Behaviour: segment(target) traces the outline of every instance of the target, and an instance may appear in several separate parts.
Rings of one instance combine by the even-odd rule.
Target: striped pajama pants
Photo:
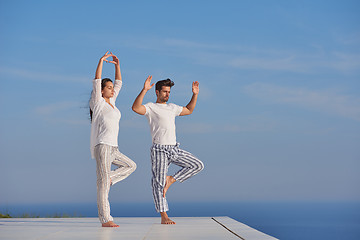
[[[165,186],[168,169],[169,165],[172,163],[182,167],[179,171],[174,174],[173,176],[176,181],[182,182],[186,180],[200,172],[204,167],[203,163],[200,160],[190,153],[186,151],[179,148],[178,142],[176,145],[167,145],[153,144],[151,148],[152,174],[152,185],[153,195],[155,206],[156,212],[165,212],[169,210],[167,200],[163,196],[163,190]]]
[[[97,184],[97,197],[98,215],[101,223],[105,223],[114,220],[110,214],[110,206],[108,198],[110,187],[110,185],[113,185],[129,176],[136,168],[136,164],[130,159],[119,151],[117,147],[111,146],[104,144],[96,145],[94,150],[96,162]],[[111,164],[117,165],[117,169],[111,170]]]

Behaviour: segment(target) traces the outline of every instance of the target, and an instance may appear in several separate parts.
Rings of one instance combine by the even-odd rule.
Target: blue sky
[[[175,82],[170,101],[185,106],[191,98],[191,81],[200,81],[200,93],[197,107],[192,115],[177,118],[177,137],[182,147],[198,156],[205,164],[205,170],[188,181],[174,186],[168,193],[169,201],[189,202],[238,201],[359,201],[360,162],[360,7],[359,1],[183,1],[175,3],[167,1],[0,1],[0,100],[1,106],[0,123],[0,204],[21,203],[68,203],[96,201],[96,186],[95,161],[90,158],[89,144],[90,124],[88,117],[88,102],[98,59],[108,50],[119,56],[124,85],[116,103],[122,114],[119,136],[119,150],[137,162],[138,169],[130,177],[111,189],[111,202],[151,202],[149,149],[151,144],[150,133],[146,118],[131,111],[132,102],[140,91],[147,76],[152,74],[154,81],[170,77]],[[113,65],[104,65],[103,77],[114,77]],[[150,91],[143,102],[155,101],[154,92]]]

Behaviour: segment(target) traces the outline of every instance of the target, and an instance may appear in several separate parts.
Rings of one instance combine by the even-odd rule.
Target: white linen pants
[[[105,223],[114,220],[110,214],[110,206],[108,198],[110,187],[110,185],[113,185],[129,176],[136,168],[136,164],[130,159],[119,151],[117,147],[111,146],[104,144],[96,145],[94,150],[96,162],[97,184],[97,197],[98,215],[101,223]],[[111,170],[111,166],[112,164],[116,165],[118,168],[114,170]]]
[[[165,186],[168,169],[169,165],[172,163],[181,167],[182,167],[179,171],[174,174],[173,177],[176,181],[182,182],[186,180],[200,172],[204,168],[204,164],[197,158],[192,154],[186,151],[179,148],[179,142],[175,145],[167,145],[153,144],[151,148],[152,174],[152,185],[153,195],[155,206],[156,212],[165,212],[169,210],[167,200],[163,196],[163,191]]]

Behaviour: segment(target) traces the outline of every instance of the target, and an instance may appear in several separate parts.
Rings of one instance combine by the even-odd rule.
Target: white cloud
[[[247,56],[249,57],[243,56],[245,57],[236,57],[229,61],[229,65],[237,68],[246,69],[253,69],[272,70],[289,71],[300,72],[309,71],[309,67],[298,62],[295,56],[269,57],[257,57]]]
[[[339,70],[342,71],[349,72],[347,71],[359,70],[360,68],[360,54],[351,54],[340,52],[334,52],[333,55],[336,59],[335,61],[329,63],[329,67],[331,67]]]
[[[75,105],[79,106],[79,103],[75,102],[67,101],[63,101],[65,102],[59,102],[46,105],[37,107],[35,110],[35,112],[41,115],[49,115],[54,114],[54,113],[68,110],[74,108]]]
[[[186,48],[195,49],[193,48],[200,49],[205,49],[209,50],[210,49],[219,50],[223,50],[225,46],[212,44],[202,43],[181,39],[177,39],[171,38],[173,39],[166,39],[164,40],[164,44],[171,47]]]
[[[78,102],[70,101],[59,102],[40,106],[34,109],[34,113],[39,117],[46,121],[54,123],[60,123],[72,125],[89,125],[90,121],[87,117],[88,109],[85,108],[83,103]]]
[[[54,73],[40,72],[21,68],[1,67],[0,68],[0,73],[5,75],[9,75],[17,78],[24,79],[28,79],[40,81],[52,82],[56,81],[57,82],[89,82],[89,79],[83,76],[79,77],[78,76],[64,75]]]
[[[339,43],[344,45],[353,46],[355,47],[359,45],[360,41],[360,32],[354,32],[354,33],[347,35],[345,35],[341,33],[336,35],[335,38]]]
[[[307,48],[300,49],[278,49],[262,48],[250,46],[236,45],[225,45],[191,41],[184,39],[174,39],[176,38],[162,39],[152,38],[143,43],[135,39],[130,43],[132,47],[166,53],[168,55],[183,57],[187,58],[195,64],[219,67],[230,67],[242,69],[253,69],[273,71],[308,72],[318,72],[325,69],[329,71],[352,72],[360,71],[360,55],[353,52],[337,51],[335,50],[327,51],[322,47],[311,45]],[[339,47],[343,46],[340,43]]]
[[[348,118],[360,121],[360,98],[355,96],[339,94],[333,90],[321,90],[316,91],[303,88],[295,88],[285,87],[262,83],[254,83],[243,88],[243,91],[250,96],[261,99],[266,102],[274,103],[287,104],[301,107],[321,112],[325,112],[331,114]]]
[[[251,132],[264,132],[273,131],[276,125],[275,122],[264,115],[260,115],[256,116],[247,116],[239,118],[228,119],[228,122],[224,123],[225,122],[217,123],[198,123],[200,122],[183,123],[177,124],[177,128],[179,132],[183,133],[192,134],[217,133],[228,133]]]
[[[177,129],[182,133],[200,134],[201,133],[208,133],[217,131],[217,129],[215,125],[207,123],[198,123],[192,122],[194,123],[182,123],[176,124]]]

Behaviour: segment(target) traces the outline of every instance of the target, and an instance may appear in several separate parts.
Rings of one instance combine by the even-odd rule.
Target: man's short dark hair
[[[171,87],[174,86],[174,82],[170,79],[169,78],[167,79],[158,81],[155,86],[155,90],[161,91],[163,86],[167,86]]]

